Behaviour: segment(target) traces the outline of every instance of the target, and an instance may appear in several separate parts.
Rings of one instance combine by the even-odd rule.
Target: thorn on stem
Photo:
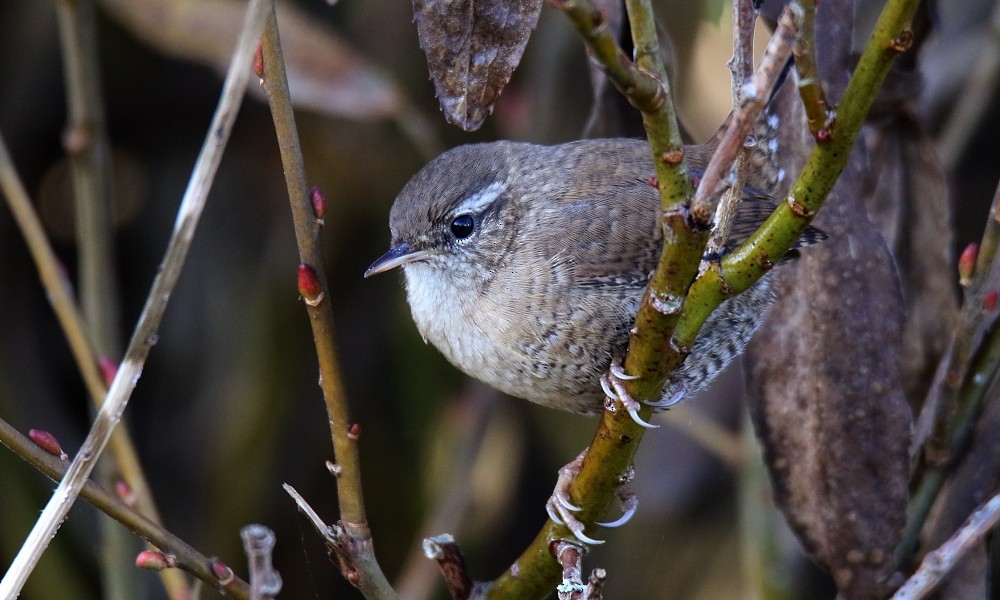
[[[815,215],[815,211],[808,209],[805,204],[798,201],[793,195],[789,194],[786,199],[786,202],[794,215],[803,218],[811,218]]]

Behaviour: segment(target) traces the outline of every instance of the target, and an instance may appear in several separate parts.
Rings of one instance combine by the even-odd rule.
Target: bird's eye
[[[450,225],[451,232],[459,239],[465,239],[473,233],[475,222],[472,216],[467,214],[456,216]]]

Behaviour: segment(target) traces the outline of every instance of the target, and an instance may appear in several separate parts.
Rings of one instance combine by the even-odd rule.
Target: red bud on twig
[[[144,550],[137,555],[135,562],[136,567],[154,571],[161,571],[172,566],[171,562],[166,555],[158,551],[152,550]]]
[[[108,357],[103,356],[98,359],[98,365],[103,381],[104,379],[105,386],[111,387],[110,386],[116,375],[120,364]]]
[[[314,186],[310,192],[310,199],[317,222],[321,226],[325,224],[325,216],[327,208],[327,202],[324,195],[318,186]]]
[[[991,312],[996,309],[998,302],[998,292],[995,290],[989,290],[983,295],[982,306],[984,310]]]
[[[253,59],[253,69],[255,74],[259,79],[259,83],[262,88],[265,84],[264,75],[264,61],[262,53],[262,45],[258,41]]]
[[[314,269],[310,266],[303,263],[298,267],[298,286],[299,292],[306,303],[310,306],[316,307],[322,302],[324,295],[318,276]]]
[[[976,261],[978,257],[979,245],[976,243],[970,243],[962,252],[958,261],[959,283],[962,287],[968,287],[974,274]]]
[[[63,461],[68,461],[68,456],[62,449],[60,444],[54,435],[47,431],[36,429],[30,429],[27,436],[37,445],[51,455],[59,457]]]
[[[231,568],[216,559],[210,562],[210,567],[213,573],[221,585],[226,585],[232,582],[234,578],[234,574]]]

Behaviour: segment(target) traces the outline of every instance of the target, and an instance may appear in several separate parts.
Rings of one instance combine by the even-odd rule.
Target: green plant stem
[[[689,217],[686,205],[693,193],[664,69],[659,54],[652,8],[649,0],[627,0],[626,5],[636,51],[636,68],[630,67],[622,52],[604,28],[593,5],[582,0],[561,3],[592,51],[602,62],[610,79],[642,113],[659,185],[663,215],[664,248],[638,313],[624,364],[627,371],[642,378],[625,383],[629,392],[638,402],[658,398],[668,374],[686,355],[684,349],[663,350],[677,320],[687,288],[695,276],[709,233],[708,224],[695,224]],[[571,483],[569,493],[572,501],[583,508],[575,515],[583,523],[591,522],[606,509],[630,467],[636,450],[645,430],[622,409],[604,412],[579,473]],[[489,597],[539,597],[545,595],[559,579],[562,569],[549,552],[550,541],[567,538],[567,529],[548,520],[529,547],[506,573],[493,583],[488,593]],[[653,411],[649,406],[640,412],[647,420]]]
[[[176,566],[214,587],[221,587],[229,597],[244,599],[249,598],[249,588],[247,583],[235,576],[228,582],[221,582],[211,568],[212,561],[182,540],[145,516],[113,494],[89,480],[81,490],[80,497],[166,554],[176,557]],[[27,463],[54,481],[59,482],[64,477],[68,464],[43,450],[5,421],[0,418],[0,442]]]
[[[802,171],[784,200],[762,226],[734,251],[723,258],[719,268],[705,270],[692,287],[673,341],[674,345],[689,346],[711,312],[723,300],[745,290],[769,270],[803,232],[823,203],[846,164],[853,144],[870,107],[896,56],[907,47],[908,27],[918,4],[917,0],[890,0],[884,7],[869,41],[850,79],[843,95],[836,120],[826,141],[815,145]]]
[[[727,296],[746,289],[769,269],[776,260],[768,257],[782,257],[819,209],[846,164],[852,143],[896,55],[905,47],[906,29],[916,9],[917,0],[889,0],[844,94],[834,139],[816,147],[788,197],[765,224],[716,268],[707,268],[686,295],[670,293],[669,282],[690,281],[704,245],[705,233],[687,229],[687,219],[672,207],[665,211],[665,251],[641,305],[625,362],[626,371],[642,378],[625,383],[633,398],[640,401],[658,397],[669,370],[679,364],[708,315]],[[644,430],[620,410],[615,413],[605,411],[580,472],[570,489],[571,500],[583,507],[577,515],[582,522],[589,522],[608,505],[633,457]],[[549,521],[511,568],[494,582],[489,597],[541,597],[558,579],[560,569],[549,553],[549,543],[568,532]],[[645,25],[632,30],[637,49],[649,48],[639,36],[653,28]],[[673,307],[684,305],[680,323]],[[650,138],[662,139],[661,133],[647,130]],[[647,419],[652,411],[647,406],[639,414]],[[630,19],[636,19],[629,2]]]
[[[327,409],[336,461],[340,468],[337,488],[342,524],[345,534],[353,538],[349,547],[361,549],[364,555],[353,557],[352,565],[360,576],[355,583],[367,598],[393,598],[395,594],[374,557],[371,534],[366,517],[362,492],[360,464],[356,440],[347,435],[352,425],[342,382],[334,339],[334,323],[328,283],[326,278],[320,238],[321,227],[313,210],[287,82],[276,17],[272,8],[261,39],[264,74],[264,87],[272,114],[285,173],[298,249],[301,263],[308,265],[315,271],[325,300],[306,304],[318,357],[322,392]]]
[[[995,293],[1000,274],[996,251],[1000,228],[996,220],[997,209],[1000,204],[1000,185],[998,187],[984,233],[971,285],[965,295],[958,329],[948,358],[947,375],[941,386],[933,391],[939,395],[936,402],[928,401],[928,405],[936,406],[933,434],[925,445],[913,477],[916,483],[907,508],[907,523],[901,541],[896,550],[896,558],[902,565],[910,560],[917,549],[921,531],[951,469],[963,455],[982,407],[988,399],[986,395],[1000,371],[1000,331],[996,311],[984,308],[984,296],[988,289]]]

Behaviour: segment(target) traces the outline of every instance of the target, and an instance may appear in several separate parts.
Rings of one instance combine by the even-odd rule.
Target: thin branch
[[[713,309],[726,298],[744,291],[770,269],[807,227],[825,200],[848,160],[851,148],[872,103],[896,56],[907,49],[913,34],[908,28],[918,4],[918,0],[889,0],[884,7],[869,41],[853,73],[841,99],[839,114],[829,137],[814,147],[802,171],[786,197],[762,226],[741,245],[722,259],[720,267],[705,270],[692,285],[684,311],[675,333],[675,340],[693,341],[698,331]]]
[[[727,129],[703,174],[692,203],[691,211],[694,218],[702,222],[710,222],[714,219],[716,207],[723,191],[728,186],[730,170],[747,137],[768,100],[790,56],[802,22],[802,12],[797,12],[794,3],[785,7],[779,17],[777,27],[757,68],[742,90],[742,100],[730,117]]]
[[[586,589],[582,579],[582,560],[587,550],[579,545],[564,541],[558,541],[553,544],[552,551],[562,570],[562,580],[556,588],[558,600],[581,600]]]
[[[80,300],[85,315],[87,336],[101,356],[116,359],[121,355],[120,310],[114,255],[114,203],[112,185],[110,149],[100,88],[101,83],[93,2],[89,0],[59,0],[56,4],[69,114],[62,140],[69,159],[74,187]],[[127,429],[123,426],[116,430],[110,443],[115,462],[106,471],[124,479],[134,491],[139,509],[156,521],[160,519]],[[189,597],[191,592],[179,571],[167,569],[159,573],[169,596],[176,600]],[[109,571],[121,579],[120,556],[103,555]],[[91,394],[97,407],[103,401],[106,390],[102,384],[100,394]],[[107,535],[117,534],[113,529]]]
[[[48,299],[62,329],[88,392],[95,406],[100,408],[107,392],[98,364],[83,325],[83,319],[72,295],[72,285],[47,238],[44,229],[24,186],[18,175],[2,136],[0,134],[0,186],[18,226],[24,236]],[[110,444],[122,476],[134,493],[138,510],[157,523],[161,522],[133,443],[125,428],[116,428],[111,436]]]
[[[96,407],[101,407],[107,391],[88,337],[84,330],[83,319],[72,295],[72,284],[49,242],[44,229],[24,186],[18,175],[2,136],[0,134],[0,186],[19,228],[24,236],[50,303],[62,329],[88,392]],[[116,429],[110,443],[122,474],[136,495],[139,509],[155,521],[160,521],[133,444],[124,429]]]
[[[95,35],[94,9],[92,0],[61,0],[56,3],[69,113],[68,123],[63,135],[63,145],[69,157],[74,185],[76,213],[81,303],[86,313],[90,338],[103,355],[116,358],[120,353],[117,289],[113,253],[113,208],[109,143],[100,91],[100,78]]]
[[[251,524],[242,528],[240,533],[243,544],[244,551],[248,559],[250,578],[250,594],[251,600],[271,600],[281,592],[282,580],[278,572],[274,569],[272,555],[276,540],[274,532],[265,526],[257,524]]]
[[[796,81],[806,115],[809,128],[814,138],[820,143],[830,135],[830,130],[834,123],[834,114],[827,104],[817,66],[814,29],[816,0],[798,0],[790,4],[802,12],[802,32],[794,49]]]
[[[283,488],[294,500],[298,508],[310,521],[314,528],[323,538],[328,551],[331,555],[337,557],[342,575],[351,585],[360,586],[361,572],[379,569],[377,565],[360,564],[359,560],[369,560],[374,562],[374,553],[371,547],[371,538],[359,538],[347,535],[340,524],[328,525],[298,492],[288,484],[283,484]],[[377,588],[370,586],[362,591],[366,598],[379,600],[388,599],[392,600],[398,597],[387,582],[384,587]],[[359,546],[369,546],[364,548]]]
[[[984,543],[984,538],[1000,521],[1000,494],[996,494],[986,503],[974,511],[967,521],[955,533],[949,540],[936,550],[929,553],[925,556],[919,568],[901,588],[892,596],[892,600],[919,600],[929,595],[958,562],[974,545]]]
[[[174,565],[214,587],[221,587],[230,598],[249,599],[249,587],[246,582],[236,577],[220,562],[206,557],[188,544],[139,512],[120,498],[88,479],[80,493],[80,497],[116,521],[172,558]],[[23,435],[5,421],[0,418],[0,442],[23,460],[57,483],[62,480],[67,470],[68,463],[45,451]]]
[[[733,24],[733,54],[728,64],[731,74],[731,86],[732,106],[737,107],[742,105],[744,98],[744,87],[749,83],[753,70],[753,52],[754,32],[757,14],[753,0],[732,0]],[[751,161],[748,148],[744,145],[739,148],[732,169],[733,184],[728,187],[722,195],[721,208],[716,214],[714,230],[706,248],[706,253],[712,255],[721,255],[723,251],[740,205]]]
[[[447,534],[424,538],[422,545],[424,556],[437,562],[444,582],[454,600],[467,600],[475,595],[478,583],[474,582],[468,572],[462,552],[452,536]]]
[[[91,430],[73,461],[66,476],[59,485],[0,584],[0,598],[16,596],[72,506],[121,417],[141,373],[142,366],[157,338],[157,332],[169,298],[177,282],[213,179],[245,91],[254,44],[266,15],[267,3],[262,0],[252,0],[248,8],[244,26],[226,78],[221,98],[180,207],[168,248],[122,362]]]
[[[331,302],[323,300],[330,296],[323,258],[320,236],[325,201],[317,189],[310,195],[290,97],[280,42],[277,20],[272,7],[261,41],[262,83],[272,114],[283,164],[300,259],[300,291],[303,291],[303,273],[307,274],[312,291],[303,293],[318,357],[321,387],[329,419],[338,475],[337,486],[342,528],[336,530],[349,539],[339,540],[339,545],[357,576],[352,582],[368,597],[392,598],[395,594],[375,558],[371,533],[367,520],[362,493],[360,460],[357,445],[360,426],[352,423],[342,381],[334,338],[334,323]]]
[[[916,467],[913,474],[914,488],[907,507],[907,524],[896,552],[897,559],[901,564],[909,560],[918,547],[920,533],[945,481],[946,474],[963,453],[977,416],[987,398],[986,393],[1000,367],[1000,332],[995,325],[1000,316],[997,312],[997,287],[1000,282],[1000,263],[997,252],[1000,241],[1000,184],[998,184],[973,270],[969,275],[957,328],[946,358],[934,381],[919,420],[912,452]]]

